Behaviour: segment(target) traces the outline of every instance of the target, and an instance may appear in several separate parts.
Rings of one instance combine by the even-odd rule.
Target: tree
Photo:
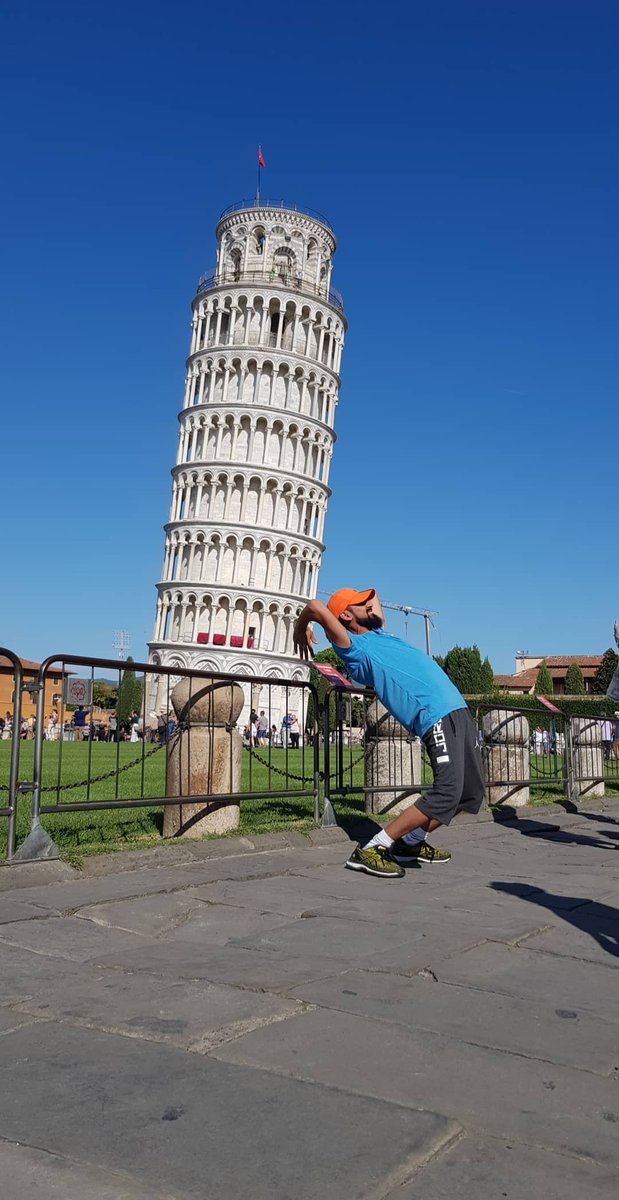
[[[584,695],[585,691],[585,686],[583,673],[580,666],[574,662],[569,665],[566,676],[565,685],[565,693],[573,695]]]
[[[494,689],[494,673],[490,659],[486,656],[482,664],[482,686],[480,690],[482,694],[490,694]]]
[[[434,655],[434,660],[441,669],[445,670],[445,658],[440,655]]]
[[[117,702],[118,692],[114,686],[100,681],[95,681],[93,685],[93,706],[105,709],[110,709],[114,708]]]
[[[535,687],[536,693],[546,696],[552,695],[554,691],[554,687],[552,677],[545,658],[539,668]]]
[[[475,695],[486,694],[493,689],[494,673],[488,657],[482,662],[478,646],[469,647],[454,646],[445,656],[443,668],[456,687],[465,695]]]
[[[118,693],[117,713],[119,724],[129,721],[133,711],[141,712],[143,688],[143,681],[136,678],[135,673],[128,665],[123,672]],[[127,664],[133,663],[133,658],[128,655]]]
[[[604,654],[601,664],[597,671],[593,681],[592,689],[594,693],[605,695],[608,690],[612,676],[619,662],[619,655],[610,647]]]

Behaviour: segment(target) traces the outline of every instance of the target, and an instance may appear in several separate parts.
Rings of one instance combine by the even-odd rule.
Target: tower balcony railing
[[[310,208],[280,199],[273,200],[254,197],[247,200],[242,200],[229,206],[221,213],[220,221],[235,212],[250,209],[267,209],[286,210],[308,216],[326,227],[331,233],[335,232],[330,222],[320,213]]]
[[[322,282],[316,282],[294,272],[273,269],[253,270],[230,270],[214,271],[203,274],[198,281],[196,292],[197,295],[218,286],[241,283],[268,284],[275,286],[282,286],[290,290],[317,296],[325,300],[332,306],[343,312],[344,308],[343,297],[337,289],[329,288]]]

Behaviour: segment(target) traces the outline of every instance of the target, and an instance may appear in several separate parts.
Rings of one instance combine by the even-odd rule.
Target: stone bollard
[[[408,790],[418,788],[422,781],[421,752],[421,743],[390,715],[380,701],[376,700],[368,707],[366,715],[366,787],[392,786]],[[390,817],[394,817],[415,802],[416,794],[410,794],[399,801],[397,791],[378,791],[366,795],[366,812],[381,813],[388,809]]]
[[[240,792],[241,781],[242,740],[235,727],[244,703],[243,691],[240,685],[214,679],[207,681],[185,678],[176,685],[171,694],[171,699],[179,724],[179,729],[170,741],[167,766],[166,795],[189,798],[177,806],[168,804],[164,811],[163,836],[167,838],[179,836],[201,838],[208,834],[223,834],[238,828],[240,816],[238,800],[225,804],[191,800],[191,796],[204,796]]]
[[[530,797],[529,783],[517,788],[517,782],[530,780],[530,757],[529,722],[523,715],[503,709],[494,709],[484,714],[482,724],[484,736],[484,757],[486,769],[489,807],[503,803],[516,807],[528,805]]]
[[[571,717],[571,736],[573,751],[573,781],[574,785],[573,796],[600,797],[605,795],[604,770],[604,756],[602,740],[602,729],[600,720],[580,717]]]

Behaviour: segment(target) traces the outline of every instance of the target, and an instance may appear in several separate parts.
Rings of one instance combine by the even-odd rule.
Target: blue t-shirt
[[[362,635],[351,635],[351,646],[346,649],[335,647],[355,683],[374,689],[378,697],[393,716],[406,728],[417,736],[422,737],[440,720],[454,710],[466,708],[466,701],[445,673],[432,658],[398,638],[377,629]]]

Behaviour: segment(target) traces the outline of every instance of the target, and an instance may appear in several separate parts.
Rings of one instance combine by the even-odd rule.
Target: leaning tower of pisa
[[[217,671],[291,679],[303,679],[308,671],[292,653],[292,630],[297,615],[317,590],[321,561],[342,352],[347,325],[341,296],[330,286],[336,241],[331,225],[318,214],[284,203],[243,202],[225,210],[216,228],[218,248],[216,269],[200,279],[193,303],[192,331],[176,463],[172,470],[172,500],[165,532],[165,553],[151,653],[152,662]]]

